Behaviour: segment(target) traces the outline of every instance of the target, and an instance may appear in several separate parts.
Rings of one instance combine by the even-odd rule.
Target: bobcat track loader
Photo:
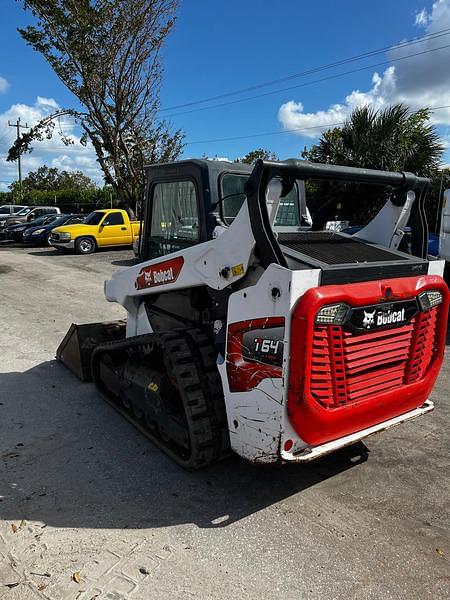
[[[296,160],[282,162],[258,161],[254,167],[206,160],[190,160],[148,167],[144,224],[140,245],[140,263],[115,273],[105,284],[106,300],[122,304],[128,313],[126,322],[72,325],[57,352],[57,357],[84,380],[93,380],[104,397],[182,467],[200,468],[227,455],[230,449],[253,463],[306,462],[433,410],[429,397],[443,360],[448,308],[448,290],[442,278],[443,261],[426,261],[427,229],[423,204],[428,180],[407,174],[308,163]],[[304,182],[309,179],[384,185],[392,192],[381,211],[356,237],[336,232],[311,230],[305,203]],[[411,214],[414,256],[398,251],[403,227]]]

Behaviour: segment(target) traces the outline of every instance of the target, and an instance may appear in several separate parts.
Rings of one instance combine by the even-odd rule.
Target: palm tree
[[[302,153],[302,157],[314,162],[321,162],[366,168],[395,171],[409,171],[421,176],[434,177],[438,170],[443,151],[437,131],[429,122],[430,112],[427,108],[412,112],[401,103],[380,110],[367,106],[355,109],[341,128],[334,128],[324,132],[318,143]],[[331,184],[308,186],[313,207],[321,205],[326,194],[328,198],[331,212],[339,212],[341,218],[349,218],[352,222],[361,224],[376,212],[386,197],[386,191],[366,186],[349,186],[332,182]]]
[[[353,111],[342,128],[335,128],[325,132],[317,145],[302,153],[302,156],[315,162],[328,162],[335,164],[396,171],[410,171],[422,176],[431,176],[438,169],[443,150],[437,131],[429,124],[430,112],[427,108],[411,113],[408,108],[400,103],[378,111],[368,106],[358,108]]]

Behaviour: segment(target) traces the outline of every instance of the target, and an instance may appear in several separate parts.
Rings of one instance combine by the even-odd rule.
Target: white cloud
[[[48,107],[51,111],[56,110],[60,107],[59,106],[56,101],[52,98],[47,98],[39,96],[37,96],[37,99],[36,104],[44,109]]]
[[[8,81],[3,77],[0,76],[0,93],[4,93],[9,89],[10,85]]]
[[[397,59],[417,52],[432,51],[406,60],[399,61],[388,67],[382,74],[374,73],[372,77],[372,87],[365,91],[355,90],[348,94],[342,104],[332,104],[328,108],[314,112],[305,113],[302,101],[291,100],[282,105],[278,112],[278,118],[285,129],[296,129],[299,135],[315,138],[319,136],[322,130],[335,123],[342,122],[357,106],[370,105],[379,108],[391,104],[401,102],[414,109],[425,107],[438,107],[450,105],[450,79],[449,75],[450,55],[450,48],[433,51],[435,49],[449,44],[448,38],[441,37],[434,39],[426,39],[421,44],[407,48],[393,48],[388,53],[388,60]],[[421,11],[421,20],[427,35],[435,33],[450,26],[450,0],[435,0],[430,13]],[[450,107],[433,113],[432,122],[437,125],[450,125]],[[307,129],[324,124],[323,128]]]
[[[424,7],[420,12],[416,13],[415,18],[415,25],[422,26],[423,26],[427,25],[428,21],[429,21],[430,17],[426,9]]]
[[[62,117],[55,125],[54,136],[50,139],[45,139],[34,144],[32,153],[22,155],[22,176],[25,177],[29,171],[34,170],[45,164],[67,170],[80,170],[96,181],[99,185],[103,185],[103,178],[96,159],[93,147],[89,144],[85,147],[81,145],[76,123],[70,117]],[[54,99],[38,96],[34,105],[14,104],[6,111],[0,115],[0,164],[1,179],[0,184],[0,190],[6,190],[9,183],[17,179],[17,164],[6,161],[8,150],[13,143],[16,135],[16,129],[8,126],[8,122],[16,122],[19,117],[23,125],[33,126],[43,118],[60,108]],[[58,135],[59,130],[72,140],[73,144],[65,146]]]
[[[234,162],[227,157],[218,156],[217,154],[213,156],[210,156],[204,155],[202,158],[213,161]],[[185,158],[189,159],[193,158],[194,159],[198,157],[195,155],[192,156],[187,157]]]

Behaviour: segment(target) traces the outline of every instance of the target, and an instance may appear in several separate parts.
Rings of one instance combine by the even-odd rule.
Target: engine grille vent
[[[358,335],[347,331],[339,326],[316,326],[313,333],[311,376],[309,391],[319,404],[330,409],[368,398],[385,391],[418,381],[424,377],[429,367],[435,350],[436,340],[436,323],[437,309],[424,313],[420,313],[406,326]]]

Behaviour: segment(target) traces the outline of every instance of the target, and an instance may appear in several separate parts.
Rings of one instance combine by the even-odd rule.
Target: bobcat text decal
[[[378,327],[392,324],[397,323],[401,323],[406,320],[405,311],[404,307],[400,310],[396,311],[378,312],[375,310],[371,312],[364,311],[363,327],[369,329],[374,326]]]
[[[352,308],[345,322],[345,327],[355,330],[360,331],[382,328],[395,327],[402,326],[407,323],[415,316],[418,311],[418,305],[415,299],[409,299],[409,300],[370,306]]]
[[[135,288],[139,290],[176,282],[185,260],[181,256],[142,268],[137,277],[135,283]]]

